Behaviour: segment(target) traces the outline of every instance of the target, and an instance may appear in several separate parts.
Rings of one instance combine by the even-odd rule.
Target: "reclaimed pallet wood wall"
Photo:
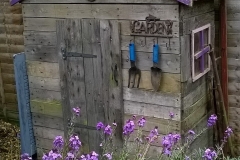
[[[23,25],[22,8],[21,3],[14,6],[10,6],[9,0],[1,0],[0,5],[0,93],[0,117],[5,119],[11,122],[19,122],[18,114],[17,99],[14,75],[13,58],[13,54],[19,53],[24,51]]]
[[[240,155],[240,144],[239,137],[240,133],[239,126],[240,118],[239,114],[240,108],[239,104],[240,96],[240,91],[239,93],[240,85],[240,76],[239,72],[240,62],[239,56],[240,58],[240,51],[239,53],[240,46],[239,42],[240,36],[239,32],[240,20],[239,11],[240,13],[240,2],[236,0],[228,0],[227,2],[226,0],[227,6],[227,37],[228,37],[227,41],[228,63],[228,91],[229,97],[228,95],[229,105],[229,120],[230,125],[233,129],[234,133],[234,137],[233,138],[235,155]]]
[[[210,89],[209,83],[211,72],[202,77],[196,81],[192,83],[191,68],[191,45],[191,31],[195,29],[205,25],[209,23],[211,24],[211,35],[212,33],[211,44],[214,46],[215,25],[214,20],[214,1],[203,0],[201,1],[197,1],[194,3],[194,7],[188,7],[180,4],[180,24],[182,24],[182,30],[180,30],[181,58],[181,85],[182,99],[181,97],[182,104],[181,125],[181,129],[183,136],[188,130],[192,129],[198,131],[199,131],[204,127],[206,127],[206,122],[211,110],[211,106],[209,97]],[[213,142],[212,135],[212,130],[200,136],[199,139],[191,144],[193,150],[200,147],[204,148],[205,147],[212,146]]]
[[[179,30],[179,4],[174,0],[149,0],[145,1],[127,0],[99,1],[95,4],[88,1],[81,2],[73,0],[69,1],[58,1],[54,0],[50,1],[40,0],[41,1],[27,0],[23,1],[24,35],[25,51],[27,58],[31,97],[31,104],[33,115],[33,122],[35,127],[43,127],[53,133],[56,129],[63,132],[63,129],[59,122],[63,122],[63,115],[61,109],[60,81],[58,59],[56,51],[56,21],[68,18],[92,18],[116,20],[120,23],[121,34],[120,34],[122,62],[123,94],[123,104],[125,113],[124,120],[125,120],[136,114],[147,116],[149,127],[144,130],[149,131],[159,125],[159,130],[162,135],[167,133],[168,117],[170,111],[174,112],[176,115],[171,124],[170,130],[180,131],[181,96],[180,55]],[[171,50],[167,49],[168,38],[159,38],[158,42],[161,48],[162,57],[161,55],[160,67],[163,71],[163,78],[160,92],[152,92],[152,86],[150,80],[150,67],[152,66],[151,55],[153,42],[157,39],[153,37],[134,37],[137,53],[137,65],[142,69],[142,77],[139,89],[131,89],[127,88],[129,61],[128,48],[129,42],[134,38],[130,36],[130,20],[143,20],[150,14],[154,15],[162,19],[169,19],[174,21],[173,30],[174,37],[171,41]],[[41,148],[46,149],[51,148],[51,142],[53,137],[36,134],[36,143],[38,148],[38,152],[41,152]],[[160,144],[156,144],[151,147],[151,151],[159,151]],[[137,3],[145,3],[140,5]]]

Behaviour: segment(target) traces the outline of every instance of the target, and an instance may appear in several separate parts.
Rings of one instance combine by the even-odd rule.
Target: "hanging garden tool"
[[[160,68],[158,68],[159,58],[159,46],[158,44],[154,44],[153,47],[153,59],[152,57],[153,63],[153,67],[151,67],[151,82],[154,90],[157,91],[158,91],[158,90],[160,86],[161,80],[161,72],[162,72]]]
[[[137,84],[137,88],[139,88],[140,81],[141,75],[141,73],[140,69],[137,68],[135,64],[136,58],[135,51],[135,47],[134,43],[130,42],[129,46],[129,50],[130,58],[131,68],[129,70],[128,89],[130,86],[131,77],[133,76],[133,83],[131,88],[134,88],[136,79],[137,75],[138,77]]]

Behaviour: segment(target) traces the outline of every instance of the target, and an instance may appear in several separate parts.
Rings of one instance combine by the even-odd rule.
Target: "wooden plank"
[[[56,44],[56,32],[42,32],[30,31],[26,31],[23,33],[24,39],[24,44],[27,45],[44,45],[55,46]]]
[[[174,93],[180,93],[181,91],[180,74],[174,74],[166,73],[162,73],[161,86],[160,84],[159,91],[169,93],[167,92]],[[139,87],[140,88],[142,89],[153,90],[152,84],[150,79],[151,75],[151,72],[149,71],[141,71],[141,77]],[[123,86],[126,87],[128,86],[128,80],[129,78],[128,73],[128,69],[124,69],[122,70],[123,80]],[[132,85],[133,81],[133,80],[131,80],[130,82]]]
[[[61,130],[54,129],[45,127],[36,126],[32,127],[34,128],[34,135],[35,137],[39,137],[47,139],[52,139],[53,141],[55,137],[58,136],[63,136],[64,134],[65,133]]]
[[[6,84],[15,84],[14,74],[2,74],[3,83]]]
[[[37,148],[39,148],[50,151],[53,147],[53,140],[51,139],[45,139],[41,137],[35,137],[36,145]]]
[[[60,93],[60,79],[47,78],[41,77],[29,76],[29,84],[30,88],[39,89],[43,89],[55,91],[59,91]]]
[[[23,45],[24,43],[23,35],[12,35],[6,34],[8,35],[4,34],[0,34],[0,44],[6,44],[6,43],[10,45]]]
[[[240,83],[235,82],[231,82],[229,83],[228,84],[228,94],[231,95],[240,95]]]
[[[148,90],[143,90],[127,88],[124,87],[123,90],[123,96],[124,100],[134,101],[143,103],[147,103],[152,104],[161,105],[175,107],[180,107],[181,105],[181,103],[180,94],[163,93],[147,91]]]
[[[41,89],[30,88],[30,98],[33,99],[43,100],[50,101],[60,101],[61,99],[61,93],[58,91],[53,91],[49,90]]]
[[[2,5],[2,8],[0,12],[1,14],[5,13],[3,14],[21,14],[22,12],[22,6],[20,4],[12,6],[11,7],[8,3],[4,3],[0,5]]]
[[[190,79],[188,78],[191,77],[191,49],[190,51],[191,46],[189,45],[191,45],[190,41],[191,37],[190,35],[183,35],[185,36],[181,36],[180,39],[181,44],[184,44],[181,47],[181,61],[180,65],[181,69],[181,82],[185,82]]]
[[[24,46],[22,45],[12,45],[4,44],[0,44],[0,52],[3,53],[16,53],[14,54],[19,53],[23,51],[24,51]]]
[[[59,78],[59,67],[58,63],[38,62],[40,61],[28,61],[27,63],[28,71],[28,75],[31,76],[36,76],[48,78]]]
[[[5,93],[5,102],[8,103],[17,103],[17,95],[14,93]]]
[[[234,66],[233,68],[233,66],[229,66],[228,73],[228,77],[230,84],[232,81],[232,83],[236,82],[239,83],[240,81],[240,72],[239,67]]]
[[[62,106],[60,102],[58,101],[53,101],[49,102],[37,100],[31,100],[30,103],[31,108],[31,112],[35,113],[40,114],[51,116],[58,117],[62,118],[63,117]]]
[[[158,118],[148,117],[145,116],[146,120],[146,124],[143,128],[143,131],[150,131],[154,129],[156,127],[158,127],[159,134],[169,134],[171,132],[180,132],[180,123],[181,122],[177,121],[162,119]],[[125,114],[124,117],[124,122],[125,122],[130,119],[132,119],[132,115]],[[137,126],[137,120],[143,116],[141,115],[136,115],[136,120],[134,120],[134,122]]]
[[[18,35],[22,35],[23,33],[23,25],[8,24],[6,25],[0,24],[0,34],[7,34]]]
[[[56,30],[56,20],[60,20],[57,18],[51,18],[47,17],[49,18],[24,18],[24,30],[27,31],[42,31],[55,32]],[[130,20],[119,20],[119,21],[121,28],[121,35],[129,35],[132,33],[131,30],[130,26],[131,22]],[[172,35],[175,37],[179,37],[179,22],[174,21],[173,24],[172,31]]]
[[[26,45],[25,48],[26,59],[30,61],[35,61],[52,62],[58,62],[58,59],[57,54],[55,50],[56,50],[56,47],[54,46],[35,45]]]
[[[207,94],[207,83],[204,83],[202,84],[186,96],[182,98],[184,99],[182,100],[183,102],[182,104],[183,108],[188,108],[186,107],[190,106],[196,102],[202,97],[203,97],[203,95]]]
[[[156,37],[145,37],[135,36],[137,37],[130,36],[126,36],[122,35],[121,38],[121,50],[126,51],[130,50],[129,49],[129,44],[131,40],[135,43],[135,50],[141,52],[152,52],[154,41],[158,43],[160,48],[160,53],[163,54],[169,53],[174,54],[180,54],[180,45],[179,38],[171,38],[170,40],[170,44],[171,48],[169,49],[168,50],[167,45],[169,45],[169,39],[167,38],[160,38],[156,39]]]
[[[239,95],[230,95],[228,96],[229,100],[229,105],[230,109],[232,107],[236,108],[234,107],[239,108],[239,105],[240,99]]]
[[[9,24],[22,25],[23,23],[23,18],[22,14],[3,14],[5,15],[0,14],[0,23],[2,24],[4,21],[4,24]]]
[[[240,46],[238,42],[240,41],[240,34],[228,34],[227,37],[227,43],[228,47],[239,47]]]
[[[94,2],[90,2],[86,0],[80,2],[77,0],[67,0],[69,1],[63,0],[56,1],[54,0],[26,0],[22,3],[24,4],[35,3],[69,3],[67,4],[72,3],[76,4],[79,3],[84,3],[82,4],[91,3],[104,3],[102,4],[107,3],[145,3],[150,4],[148,3],[161,4],[179,4],[174,0],[99,0]]]
[[[14,74],[14,68],[13,64],[3,63],[0,64],[0,65],[2,73],[10,74]]]
[[[3,86],[5,94],[6,93],[16,93],[16,86],[11,84],[4,84]]]
[[[233,33],[238,34],[240,31],[239,27],[240,29],[240,21],[227,21],[227,32],[231,34]]]
[[[171,111],[173,114],[174,112],[174,118],[172,118],[172,120],[179,121],[181,120],[181,113],[180,108],[171,107],[167,106],[157,105],[142,103],[132,101],[124,100],[124,108],[125,114],[139,115],[143,115],[149,117],[165,119],[170,119],[169,115]]]
[[[184,119],[186,118],[192,113],[200,107],[204,106],[207,102],[208,100],[208,96],[206,93],[204,96],[200,98],[197,102],[190,106],[191,107],[184,108],[184,110],[182,110],[182,113],[181,118]]]
[[[107,4],[103,5],[99,4],[57,4],[48,5],[50,4],[25,4],[23,7],[23,17],[43,17],[66,18],[84,18],[107,19],[125,19],[140,20],[144,20],[150,14],[157,17],[161,19],[178,20],[178,5],[138,5],[114,4],[116,5]],[[44,8],[44,11],[41,9]]]
[[[55,129],[63,131],[64,129],[63,122],[63,118],[56,117],[42,114],[36,113],[32,113],[32,121],[34,126],[39,126],[49,128]]]
[[[157,65],[163,72],[174,73],[180,73],[180,57],[179,55],[171,54],[159,54],[159,58],[160,60],[158,65]],[[145,70],[149,71],[152,66],[153,66],[152,57],[152,53],[142,52],[136,52],[136,65],[141,71]],[[123,68],[125,68],[129,69],[131,66],[130,67],[129,52],[127,51],[122,51],[122,58]]]

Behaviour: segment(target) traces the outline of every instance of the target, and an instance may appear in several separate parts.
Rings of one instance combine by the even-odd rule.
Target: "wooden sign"
[[[172,37],[172,33],[173,21],[169,20],[162,21],[159,19],[151,15],[149,15],[146,19],[145,21],[132,21],[131,24],[131,35],[136,35],[153,36],[168,37]]]

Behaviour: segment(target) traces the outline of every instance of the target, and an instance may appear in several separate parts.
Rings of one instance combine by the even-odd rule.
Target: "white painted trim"
[[[209,24],[205,25],[201,27],[194,30],[192,30],[191,39],[192,37],[191,42],[192,43],[191,46],[192,51],[191,49],[192,65],[192,78],[193,82],[194,82],[204,75],[208,72],[210,71],[210,66],[211,62],[210,62],[211,60],[209,54],[208,57],[208,68],[205,69],[204,72],[197,75],[195,75],[194,65],[195,55],[193,52],[194,52],[194,37],[195,33],[197,33],[203,30],[208,28],[209,30],[208,38],[208,42],[211,42],[211,26],[212,25]],[[197,54],[201,53],[199,52],[197,53],[195,54]]]

